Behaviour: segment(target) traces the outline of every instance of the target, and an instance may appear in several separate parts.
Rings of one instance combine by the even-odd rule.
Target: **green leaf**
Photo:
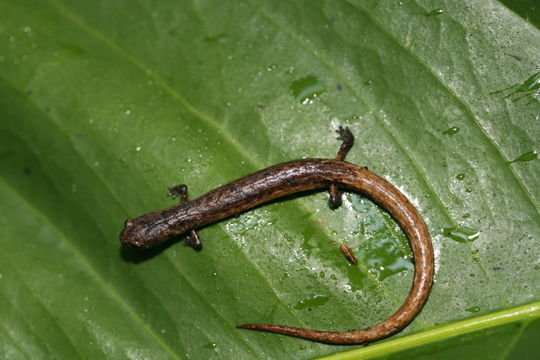
[[[346,358],[532,358],[538,354],[540,287],[540,189],[539,132],[540,109],[537,81],[540,47],[538,17],[531,2],[505,1],[263,1],[247,0],[224,4],[219,1],[106,1],[22,0],[0,2],[0,315],[0,352],[8,359],[59,358],[159,359]],[[398,186],[420,210],[430,230],[436,252],[436,281],[427,304],[417,318],[399,334],[369,346],[331,346],[283,336],[236,329],[235,325],[249,322],[274,323],[336,331],[371,326],[392,314],[403,302],[413,277],[408,242],[391,218],[369,200],[349,194],[339,210],[329,211],[324,191],[278,201],[200,230],[205,248],[199,253],[174,241],[161,248],[137,253],[122,249],[117,238],[126,219],[176,204],[166,196],[167,188],[185,182],[193,198],[228,181],[273,164],[300,157],[334,157],[339,146],[334,130],[340,125],[349,126],[357,140],[346,160],[368,167]],[[360,259],[357,267],[348,263],[338,249],[345,242]]]

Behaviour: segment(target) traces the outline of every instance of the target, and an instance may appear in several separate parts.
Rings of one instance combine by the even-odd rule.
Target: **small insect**
[[[433,250],[429,233],[417,210],[397,188],[365,167],[361,167],[344,161],[345,156],[354,143],[354,138],[349,129],[340,127],[337,132],[342,143],[335,159],[304,159],[278,164],[251,174],[217,188],[193,200],[188,200],[186,185],[180,185],[171,189],[171,194],[180,196],[180,204],[161,211],[157,211],[126,221],[124,229],[120,235],[120,240],[123,245],[138,248],[150,248],[162,243],[174,236],[187,235],[186,243],[199,251],[203,245],[196,231],[200,227],[243,212],[263,203],[291,194],[321,188],[329,189],[329,206],[334,209],[340,206],[342,190],[353,191],[366,195],[378,203],[393,216],[407,236],[413,252],[415,269],[413,283],[408,296],[403,304],[392,316],[378,324],[365,329],[342,331],[322,331],[278,325],[262,324],[246,324],[236,326],[239,328],[273,332],[331,344],[342,344],[365,343],[386,337],[404,328],[419,312],[428,298],[433,279],[434,269]],[[340,248],[351,263],[356,263],[356,259],[345,244]]]
[[[349,247],[347,245],[343,244],[340,247],[341,252],[342,252],[348,261],[353,265],[357,265],[358,263],[357,259],[356,258]]]

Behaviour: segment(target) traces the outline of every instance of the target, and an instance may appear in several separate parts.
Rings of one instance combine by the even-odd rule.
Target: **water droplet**
[[[443,229],[443,234],[447,237],[459,242],[465,243],[473,241],[479,238],[480,231],[469,227],[462,226],[464,227],[449,227]]]
[[[17,41],[16,40],[15,36],[10,36],[9,38],[9,42],[13,43],[13,42]]]
[[[127,115],[131,115],[131,111],[132,110],[128,109],[126,110],[125,111],[126,116]]]
[[[330,300],[328,296],[317,294],[302,300],[295,305],[294,308],[300,310],[324,305],[324,304]]]
[[[444,10],[442,9],[435,9],[425,13],[424,15],[427,17],[436,16],[440,15],[444,13]]]
[[[278,68],[277,64],[274,63],[272,64],[267,67],[267,71],[272,71],[277,69]]]
[[[465,309],[467,311],[472,313],[476,313],[480,311],[480,307],[478,306],[472,306],[472,307]]]
[[[465,179],[465,175],[466,174],[460,173],[456,175],[456,179],[458,180],[462,180]]]
[[[306,77],[298,79],[294,81],[290,84],[290,88],[295,98],[295,100],[299,101],[303,104],[308,104],[312,103],[315,98],[326,92],[326,85],[321,81],[314,76],[311,75]]]
[[[138,152],[141,150],[141,146],[138,146],[134,149]]]
[[[358,235],[363,238],[372,238],[371,241],[365,242],[356,253],[359,260],[363,263],[367,265],[368,272],[374,274],[380,282],[390,276],[413,268],[411,261],[411,251],[408,245],[407,240],[399,227],[389,215],[383,212],[374,204],[370,201],[355,194],[350,196],[352,208],[357,211],[362,217],[362,222],[358,231]]]
[[[217,344],[215,343],[209,343],[203,346],[203,347],[207,349],[211,349],[211,350],[216,348],[217,346]]]
[[[285,74],[291,75],[292,74],[295,72],[295,68],[291,66],[291,67],[288,68],[285,72]]]
[[[456,127],[458,126],[454,126],[442,132],[443,134],[448,135],[454,135],[460,131],[460,128]]]
[[[520,162],[526,162],[534,160],[538,158],[538,153],[535,149],[534,151],[530,151],[523,154],[511,161],[509,161],[509,163]]]
[[[474,190],[473,189],[472,187],[468,187],[464,190],[468,193],[470,193]]]

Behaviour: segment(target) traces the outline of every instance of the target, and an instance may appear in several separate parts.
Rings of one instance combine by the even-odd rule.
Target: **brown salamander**
[[[378,324],[365,329],[333,332],[266,324],[247,324],[236,326],[240,328],[273,332],[331,344],[342,344],[365,343],[386,337],[400,330],[410,322],[421,309],[428,298],[434,275],[434,255],[429,233],[417,210],[399,190],[387,181],[365,168],[343,161],[354,140],[349,128],[341,128],[337,131],[343,143],[335,159],[303,159],[283,163],[261,170],[219,187],[193,200],[187,201],[187,187],[183,185],[172,188],[171,193],[181,196],[181,203],[164,210],[154,212],[126,221],[125,227],[120,236],[120,240],[123,245],[139,248],[149,248],[162,243],[173,236],[186,234],[188,244],[197,249],[201,249],[201,242],[195,230],[203,226],[243,212],[265,202],[290,194],[321,188],[330,188],[330,208],[337,208],[341,203],[341,190],[357,192],[367,196],[376,202],[392,215],[405,233],[411,246],[414,260],[414,280],[409,293],[404,303],[392,316]]]

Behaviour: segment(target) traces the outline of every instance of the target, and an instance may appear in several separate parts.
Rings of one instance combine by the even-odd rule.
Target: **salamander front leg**
[[[188,189],[187,185],[183,184],[169,188],[169,196],[173,198],[180,197],[180,203],[184,202],[188,200]],[[198,251],[202,249],[202,242],[197,232],[193,228],[186,236],[185,245],[189,246]]]
[[[337,139],[342,141],[340,148],[336,156],[336,160],[342,161],[345,159],[346,155],[354,143],[354,137],[352,133],[348,127],[344,128],[340,126],[336,132],[339,134]],[[340,206],[342,202],[342,193],[335,184],[331,184],[329,191],[329,207],[334,210]]]

